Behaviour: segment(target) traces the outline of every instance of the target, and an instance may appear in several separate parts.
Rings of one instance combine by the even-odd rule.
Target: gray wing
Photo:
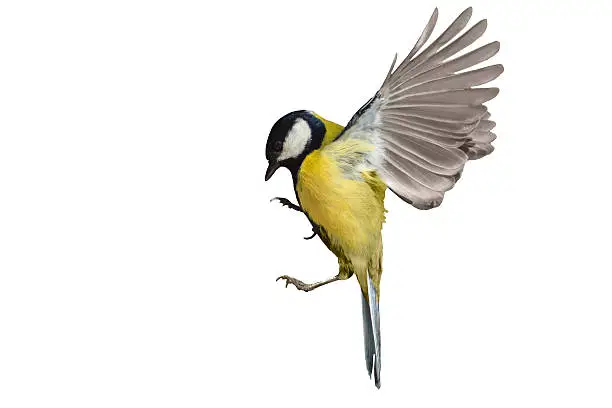
[[[419,53],[433,32],[439,14],[436,9],[415,45],[408,55],[394,71],[395,59],[381,89],[355,114],[338,139],[353,138],[366,140],[377,146],[367,159],[393,192],[419,209],[429,209],[440,205],[445,192],[453,187],[468,160],[482,157],[494,151],[491,143],[496,137],[491,131],[496,124],[489,120],[490,116],[484,103],[495,97],[499,90],[495,88],[474,88],[496,79],[503,71],[503,66],[498,64],[478,69],[469,69],[495,55],[499,49],[499,42],[491,42],[470,52],[459,54],[483,35],[486,29],[486,20],[480,21],[460,35],[467,25],[473,10],[469,8],[460,14],[446,30],[426,48]]]

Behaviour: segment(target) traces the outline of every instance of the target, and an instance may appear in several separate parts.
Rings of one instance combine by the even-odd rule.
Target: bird
[[[356,276],[361,291],[364,346],[366,369],[378,389],[381,385],[380,286],[382,271],[382,229],[385,218],[384,202],[387,189],[417,209],[427,210],[439,207],[446,192],[453,188],[460,178],[466,163],[493,153],[496,136],[492,131],[495,125],[485,104],[499,94],[499,88],[482,86],[499,77],[505,68],[500,64],[474,68],[498,53],[501,43],[494,41],[462,53],[485,33],[488,21],[484,19],[466,29],[473,12],[469,6],[435,39],[428,43],[438,20],[438,8],[434,10],[420,36],[407,56],[396,67],[397,53],[379,90],[352,117],[345,127],[331,121],[310,110],[293,111],[278,119],[271,128],[266,144],[266,182],[281,166],[291,172],[297,205],[282,196],[273,199],[293,210],[303,213],[312,224],[312,238],[317,236],[338,259],[339,269],[337,274],[326,280],[310,284],[285,274],[276,278],[305,292]]]

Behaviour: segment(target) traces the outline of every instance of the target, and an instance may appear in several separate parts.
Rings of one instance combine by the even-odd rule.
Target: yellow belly
[[[324,228],[331,241],[332,246],[341,248],[343,252],[350,256],[369,256],[379,248],[381,231],[384,220],[384,194],[386,187],[382,181],[372,172],[362,172],[360,180],[353,180],[346,177],[331,156],[317,149],[306,157],[299,170],[296,190],[302,207],[314,222]]]

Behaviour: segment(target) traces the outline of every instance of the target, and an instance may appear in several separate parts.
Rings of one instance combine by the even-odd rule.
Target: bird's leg
[[[285,198],[280,197],[276,197],[272,199],[271,198],[270,202],[277,201],[282,205],[299,212],[304,212],[302,208],[298,205],[294,204],[289,200]],[[318,231],[318,227],[314,226],[313,227],[312,229],[313,233],[312,235],[308,237],[304,237],[305,240],[309,240],[313,238],[317,235]]]
[[[270,200],[270,202],[277,201],[282,205],[286,206],[289,208],[299,212],[303,212],[302,208],[298,205],[293,204],[291,201],[285,198],[279,197],[275,197]]]
[[[308,237],[304,237],[305,240],[309,240],[313,238],[317,235],[319,231],[319,227],[317,225],[313,225],[312,232],[313,230],[313,234],[312,235]]]
[[[343,279],[339,274],[327,280],[311,284],[307,284],[295,278],[285,275],[279,277],[275,280],[277,281],[283,278],[286,282],[286,288],[291,283],[299,290],[307,292],[311,291],[317,288],[330,283]]]

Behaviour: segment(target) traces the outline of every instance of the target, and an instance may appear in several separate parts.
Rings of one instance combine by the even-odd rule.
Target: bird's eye
[[[277,140],[277,141],[274,142],[273,147],[274,151],[280,152],[282,149],[283,145],[282,141]]]

